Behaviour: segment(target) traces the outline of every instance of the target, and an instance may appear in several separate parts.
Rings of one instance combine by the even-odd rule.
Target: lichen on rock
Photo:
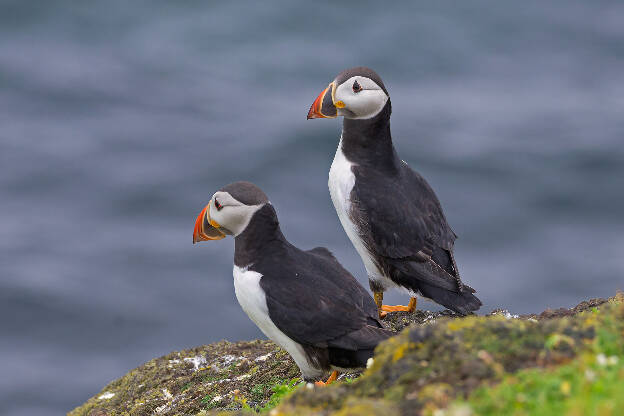
[[[525,386],[533,380],[527,372],[537,372],[537,378],[558,377],[553,371],[587,371],[598,379],[606,373],[580,362],[584,360],[622,365],[622,371],[605,363],[609,376],[624,383],[624,295],[620,294],[608,301],[602,299],[583,302],[574,308],[546,311],[539,315],[515,315],[500,309],[487,316],[458,318],[454,313],[418,311],[414,314],[390,313],[384,323],[399,334],[378,346],[373,362],[360,378],[355,373],[328,387],[297,388],[271,411],[271,415],[354,415],[423,414],[427,415],[476,414],[502,414],[499,407],[517,386]],[[297,385],[299,370],[287,353],[269,341],[259,341],[232,343],[222,342],[170,354],[150,361],[111,383],[83,405],[72,411],[69,415],[174,415],[241,414],[271,406]],[[563,395],[581,388],[582,383],[575,379],[561,381]],[[486,400],[490,391],[498,393],[500,398],[495,404]],[[532,395],[525,398],[528,410]],[[514,410],[523,404],[513,403]]]
[[[498,313],[483,317],[472,316],[460,319],[440,318],[434,324],[415,325],[383,343],[377,348],[373,365],[355,382],[322,389],[308,390],[300,389],[282,403],[278,410],[282,414],[305,414],[312,409],[318,414],[341,414],[350,411],[354,403],[364,400],[375,405],[370,407],[369,414],[380,414],[373,409],[393,407],[398,408],[398,414],[421,414],[430,415],[454,414],[448,409],[463,409],[461,414],[509,414],[505,413],[472,412],[470,394],[478,388],[485,396],[491,387],[527,369],[543,372],[568,364],[592,351],[598,351],[605,338],[614,341],[607,347],[611,356],[624,358],[624,295],[620,293],[609,301],[597,300],[584,303],[570,310],[561,310],[511,319],[504,314]],[[624,370],[618,375],[620,383],[624,383]]]
[[[232,343],[224,341],[179,352],[173,352],[167,355],[150,361],[109,384],[99,393],[68,414],[73,416],[84,415],[150,415],[197,414],[203,410],[216,409],[241,409],[240,397],[245,397],[251,407],[267,401],[272,393],[270,386],[277,382],[298,377],[299,371],[296,365],[284,351],[270,341],[257,341]]]

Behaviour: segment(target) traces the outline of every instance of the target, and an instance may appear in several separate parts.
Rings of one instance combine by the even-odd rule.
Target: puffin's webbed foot
[[[330,384],[336,380],[338,375],[338,372],[334,370],[325,382],[321,381],[316,381],[315,384],[317,386],[325,386]]]
[[[381,319],[386,316],[388,312],[400,312],[402,311],[411,313],[416,310],[417,302],[417,298],[413,296],[407,306],[401,305],[381,305],[379,308],[379,314]]]

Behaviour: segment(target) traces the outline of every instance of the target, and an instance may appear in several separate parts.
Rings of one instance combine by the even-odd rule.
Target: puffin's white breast
[[[281,331],[273,322],[269,316],[265,293],[259,284],[263,274],[245,268],[241,268],[234,266],[233,272],[235,293],[238,301],[242,308],[249,317],[269,339],[276,343],[286,350],[292,357],[302,372],[305,378],[316,378],[322,375],[322,371],[311,366],[301,344],[294,341]]]
[[[354,223],[352,221],[349,214],[351,207],[350,195],[356,180],[351,167],[355,165],[347,159],[342,150],[342,138],[337,149],[334,160],[330,168],[328,185],[330,192],[331,198],[341,223],[346,233],[362,259],[370,279],[375,280],[386,280],[373,261],[371,255],[365,246]]]

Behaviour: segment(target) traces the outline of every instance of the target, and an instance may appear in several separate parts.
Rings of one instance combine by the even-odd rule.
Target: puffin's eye
[[[358,93],[359,92],[363,89],[360,84],[356,81],[354,81],[352,88],[354,93]]]
[[[220,211],[223,207],[215,197],[214,202],[214,204],[218,211]]]

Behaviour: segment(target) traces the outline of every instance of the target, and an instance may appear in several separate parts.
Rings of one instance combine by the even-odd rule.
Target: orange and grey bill
[[[193,244],[200,241],[218,240],[223,239],[226,235],[219,230],[219,224],[210,218],[209,209],[210,205],[207,205],[200,213],[197,218],[195,223],[193,237]]]
[[[329,86],[322,91],[313,103],[307,115],[307,119],[322,118],[333,118],[337,117],[337,110],[336,106],[333,101],[334,87],[333,81]]]

